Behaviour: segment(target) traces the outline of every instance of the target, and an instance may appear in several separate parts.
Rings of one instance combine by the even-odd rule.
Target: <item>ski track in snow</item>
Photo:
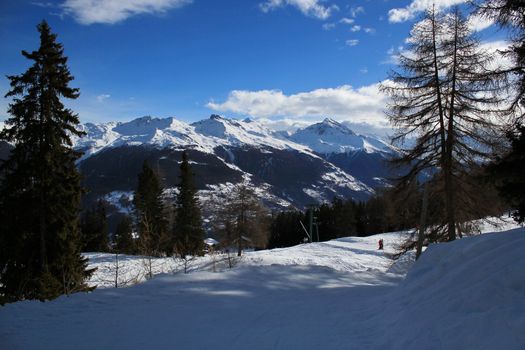
[[[413,255],[409,255],[393,264],[389,257],[402,233],[383,234],[364,238],[350,237],[321,243],[303,244],[294,247],[246,253],[232,270],[221,264],[216,264],[216,272],[212,272],[213,265],[210,257],[204,257],[192,262],[193,273],[172,272],[182,268],[172,259],[155,259],[159,274],[149,281],[127,288],[100,288],[89,294],[76,294],[44,303],[30,300],[0,307],[0,349],[154,349],[158,348],[215,349],[525,349],[525,253],[525,228],[498,233],[480,235],[430,247],[413,267]],[[93,265],[100,268],[92,281],[112,280],[114,256],[109,254],[87,253]],[[121,256],[121,269],[136,272],[143,260],[139,257]],[[378,238],[384,238],[385,251],[377,251]]]

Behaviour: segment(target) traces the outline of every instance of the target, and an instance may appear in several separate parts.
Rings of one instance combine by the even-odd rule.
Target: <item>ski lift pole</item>
[[[309,228],[310,238],[310,242],[313,242],[313,206],[310,206],[309,211]]]
[[[300,223],[307,236],[311,243],[311,238],[308,232],[308,231],[302,222],[302,221],[299,220]]]

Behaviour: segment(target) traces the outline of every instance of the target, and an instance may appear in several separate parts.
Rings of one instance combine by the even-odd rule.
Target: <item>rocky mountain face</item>
[[[160,118],[144,117],[123,123],[85,124],[83,128],[87,135],[74,140],[75,147],[85,153],[79,164],[84,180],[84,186],[90,190],[87,200],[103,196],[110,200],[131,194],[136,185],[137,175],[145,159],[157,171],[168,193],[173,193],[178,182],[178,169],[182,150],[188,150],[201,200],[205,201],[209,197],[223,194],[237,182],[246,181],[256,188],[262,199],[272,207],[281,208],[292,206],[300,208],[338,197],[365,200],[375,193],[373,188],[386,185],[386,178],[392,174],[385,163],[397,150],[378,137],[358,135],[342,124],[329,119],[297,131],[290,135],[272,131],[256,121],[247,120],[239,121],[213,115],[208,119],[188,124],[173,118]]]

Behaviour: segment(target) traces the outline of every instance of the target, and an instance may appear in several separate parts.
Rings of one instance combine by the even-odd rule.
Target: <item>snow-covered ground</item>
[[[321,243],[305,244],[290,248],[248,253],[229,270],[221,257],[206,257],[190,262],[192,273],[181,273],[181,264],[171,259],[159,259],[152,262],[156,272],[164,271],[148,281],[129,288],[99,288],[90,294],[77,294],[45,303],[30,301],[11,304],[0,308],[0,349],[150,349],[165,348],[188,349],[525,349],[525,228],[489,233],[429,247],[416,264],[408,257],[393,264],[389,257],[401,235],[393,233],[363,238],[352,237]],[[99,270],[91,282],[110,287],[114,273],[114,256],[91,253],[89,257]],[[123,256],[120,262],[121,273],[131,276],[143,268],[147,259]],[[379,237],[385,240],[385,251],[376,250]]]

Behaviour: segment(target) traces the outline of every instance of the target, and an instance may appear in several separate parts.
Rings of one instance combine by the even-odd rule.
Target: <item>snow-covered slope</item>
[[[525,253],[525,228],[478,236],[429,247],[403,280],[409,262],[405,261],[392,265],[384,254],[392,251],[392,245],[399,237],[392,233],[365,238],[350,238],[283,249],[250,253],[233,268],[213,273],[213,260],[197,262],[201,271],[188,274],[162,274],[143,284],[128,288],[103,288],[89,294],[77,294],[45,303],[30,301],[7,305],[0,309],[0,345],[6,349],[151,349],[175,347],[190,349],[494,349],[516,350],[525,348]],[[112,256],[92,256],[98,267],[111,265]],[[378,238],[385,238],[386,252],[376,251]],[[110,279],[114,270],[108,269],[106,277]]]
[[[396,149],[383,140],[377,137],[359,135],[355,133],[346,126],[331,119],[326,118],[323,122],[311,125],[303,129],[299,129],[289,137],[293,141],[307,146],[314,151],[321,154],[338,153],[344,153],[362,150],[368,153],[381,152],[391,153],[396,151]]]

